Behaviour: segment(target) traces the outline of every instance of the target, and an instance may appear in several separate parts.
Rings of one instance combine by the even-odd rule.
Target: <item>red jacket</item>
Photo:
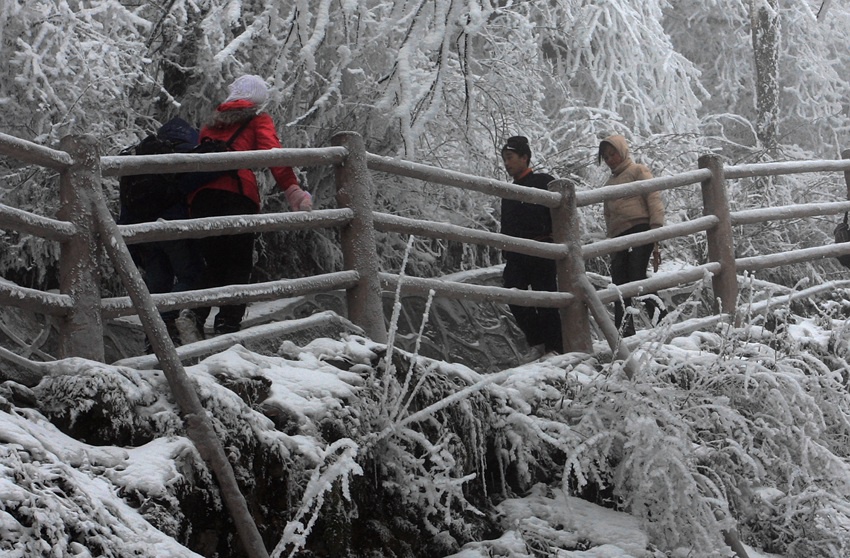
[[[256,113],[256,108],[250,101],[238,100],[219,105],[211,123],[201,128],[200,140],[207,138],[229,140],[246,118],[256,114],[249,125],[243,129],[231,144],[231,148],[236,151],[262,150],[282,147],[271,116],[266,113]],[[255,174],[252,169],[239,169],[238,173],[240,180],[228,174],[208,183],[191,194],[188,199],[189,204],[199,191],[206,189],[216,189],[239,193],[253,200],[260,207],[260,197]],[[287,166],[269,167],[278,186],[283,191],[300,184],[292,168]]]

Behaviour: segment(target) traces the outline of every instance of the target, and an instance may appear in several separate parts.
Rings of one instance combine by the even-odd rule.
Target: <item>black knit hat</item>
[[[513,136],[507,139],[506,145],[502,148],[502,152],[507,151],[513,151],[522,156],[527,156],[530,160],[531,156],[531,150],[527,138],[523,136]]]

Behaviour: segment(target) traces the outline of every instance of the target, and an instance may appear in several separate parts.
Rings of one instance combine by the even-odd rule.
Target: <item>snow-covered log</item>
[[[720,222],[716,216],[710,215],[685,222],[667,225],[648,231],[600,241],[589,244],[582,247],[582,253],[585,258],[597,257],[638,246],[709,230]]]
[[[698,183],[710,178],[711,174],[706,168],[692,171],[688,171],[672,176],[665,176],[615,185],[602,187],[592,190],[577,192],[577,206],[581,207],[603,202],[607,200],[628,196],[655,192]]]
[[[637,296],[694,282],[711,276],[719,272],[721,267],[719,262],[712,262],[695,267],[669,273],[658,273],[650,278],[618,286],[612,284],[604,289],[597,291],[600,300],[604,303],[610,303],[624,298]]]
[[[352,330],[361,331],[356,325],[335,313],[330,311],[323,311],[304,318],[293,319],[282,322],[276,322],[255,326],[247,330],[221,335],[175,348],[181,361],[185,361],[203,358],[216,353],[221,352],[237,344],[246,345],[252,342],[268,338],[280,337],[307,329],[324,327],[335,324],[340,324]],[[126,366],[136,369],[154,369],[160,366],[158,357],[154,354],[122,359],[113,364],[117,366]]]
[[[73,298],[66,294],[49,293],[19,286],[9,282],[0,281],[0,304],[17,307],[43,314],[57,316],[67,315],[74,305]]]
[[[751,314],[759,314],[773,308],[786,306],[792,302],[803,299],[810,299],[817,295],[838,289],[845,289],[850,288],[850,280],[841,280],[828,282],[798,291],[793,291],[780,296],[774,296],[751,304],[748,309]]]
[[[735,263],[737,271],[751,271],[788,265],[825,258],[835,257],[846,254],[850,254],[850,243],[841,243],[794,250],[771,254],[737,259]]]
[[[721,267],[712,278],[712,283],[715,299],[719,301],[718,312],[734,314],[738,291],[737,276],[735,272],[735,244],[730,215],[730,205],[725,181],[723,165],[719,157],[715,155],[703,155],[698,159],[699,168],[711,171],[711,177],[701,182],[701,189],[703,204],[703,215],[715,215],[719,220],[717,225],[711,229],[707,235],[707,244],[708,260],[719,263]]]
[[[268,554],[259,531],[241,491],[225,448],[201,402],[195,386],[191,381],[180,361],[162,318],[152,300],[150,294],[108,209],[101,190],[97,188],[92,191],[92,209],[97,230],[104,239],[103,246],[114,264],[134,304],[139,310],[139,316],[155,353],[163,364],[162,369],[174,399],[179,408],[186,432],[198,452],[215,476],[221,490],[221,496],[232,518],[243,547],[248,555],[260,558],[267,558]]]
[[[745,164],[724,167],[723,171],[726,178],[733,179],[762,176],[771,176],[820,172],[846,172],[850,167],[850,160],[810,160],[808,161],[791,161]]]
[[[579,278],[579,282],[584,292],[589,309],[607,342],[612,354],[616,354],[618,359],[623,360],[628,379],[632,379],[637,374],[637,364],[631,357],[631,353],[628,347],[623,341],[614,323],[593,286],[585,274]]]
[[[850,199],[850,168],[844,170],[844,180],[847,194],[847,198]],[[846,160],[850,160],[850,149],[845,149],[841,151],[841,155],[842,159]]]
[[[101,296],[100,285],[100,240],[97,236],[97,227],[93,213],[94,199],[102,194],[98,144],[96,138],[89,136],[65,136],[60,143],[61,148],[70,154],[73,160],[72,165],[61,173],[59,196],[62,204],[57,214],[58,219],[71,222],[77,233],[61,244],[59,275],[60,293],[70,295],[74,303],[62,321],[59,330],[59,356],[63,358],[77,356],[101,362],[104,358],[104,350],[102,320],[99,308]]]
[[[559,312],[563,350],[567,352],[592,352],[592,345],[590,315],[582,295],[583,287],[580,283],[581,278],[587,278],[581,243],[581,218],[577,211],[576,188],[575,180],[554,180],[547,185],[549,190],[559,193],[562,201],[559,206],[550,210],[552,225],[552,241],[557,245],[564,246],[567,256],[555,261],[558,290],[576,297],[574,301],[563,308]]]
[[[843,202],[832,202],[801,204],[797,204],[778,207],[760,208],[733,212],[730,217],[733,225],[757,224],[771,221],[840,214],[850,210],[850,201]]]
[[[353,132],[340,132],[332,138],[334,144],[345,148],[349,155],[345,163],[335,166],[336,198],[338,206],[352,209],[353,216],[349,224],[342,229],[340,238],[345,268],[356,271],[359,277],[358,284],[348,289],[346,295],[349,317],[354,323],[363,328],[372,339],[378,342],[387,342],[388,336],[384,316],[378,275],[379,267],[373,218],[374,188],[367,166],[367,154],[362,136]]]

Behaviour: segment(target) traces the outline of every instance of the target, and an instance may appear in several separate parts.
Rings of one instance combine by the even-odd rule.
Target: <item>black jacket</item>
[[[501,207],[501,233],[507,235],[543,241],[551,241],[552,231],[552,225],[550,209],[545,206],[507,199],[503,199]],[[518,185],[546,190],[549,183],[555,179],[550,174],[532,172],[513,182]]]

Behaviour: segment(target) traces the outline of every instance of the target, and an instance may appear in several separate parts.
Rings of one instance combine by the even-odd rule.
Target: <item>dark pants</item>
[[[198,244],[196,240],[174,240],[142,244],[137,246],[133,251],[136,262],[144,271],[144,279],[150,293],[159,293],[180,292],[199,288],[204,270],[204,262],[198,250]],[[178,310],[162,312],[163,321],[172,322],[178,317]]]
[[[507,288],[528,289],[539,291],[557,291],[556,266],[555,261],[511,252],[505,254],[506,263],[503,274],[503,286]],[[510,305],[510,309],[519,327],[523,332],[530,346],[544,344],[547,351],[563,352],[562,332],[559,311],[555,308],[533,307]]]
[[[612,254],[611,262],[611,279],[614,284],[621,285],[647,278],[647,267],[655,244],[651,243]],[[618,328],[622,327],[625,335],[634,335],[634,325],[630,315],[626,320],[624,306],[631,306],[632,302],[631,298],[624,298],[622,304],[619,300],[615,304],[615,323]],[[662,317],[663,312],[654,299],[650,298],[646,300],[648,314],[652,317],[658,309],[658,319]],[[635,226],[621,234],[620,237],[631,234],[648,231],[651,227],[647,224]]]
[[[238,284],[250,284],[253,266],[254,233],[244,234],[207,237],[199,240],[200,248],[206,265],[202,283],[203,288],[210,288]],[[251,199],[236,193],[219,190],[203,190],[196,195],[191,204],[191,218],[234,215],[256,214],[259,210]],[[214,331],[218,333],[227,333],[238,331],[246,308],[245,303],[220,307],[214,321]],[[210,307],[194,309],[201,324],[205,322],[211,311]]]

